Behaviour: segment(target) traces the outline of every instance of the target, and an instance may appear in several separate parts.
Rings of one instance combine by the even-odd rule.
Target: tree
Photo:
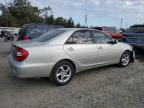
[[[9,11],[13,17],[17,19],[17,22],[19,26],[21,26],[27,23],[40,22],[42,22],[42,18],[39,18],[38,14],[39,12],[37,7],[33,7],[27,0],[14,0],[14,2],[10,4],[9,8],[8,6]]]
[[[44,7],[44,8],[40,10],[40,12],[45,19],[50,16],[51,16],[53,12],[51,7],[49,5],[48,7]]]
[[[0,25],[3,26],[14,26],[12,25],[17,26],[18,26],[16,23],[16,19],[10,14],[8,8],[5,6],[1,4],[0,5],[0,10],[2,11],[2,15],[0,17]]]
[[[81,26],[79,22],[75,27],[78,28],[82,27]]]
[[[59,17],[55,19],[55,23],[53,24],[59,25],[63,25],[61,26],[67,27],[67,20],[62,17]]]
[[[54,22],[55,20],[53,15],[51,15],[51,16],[46,18],[46,23],[49,24],[54,24]]]
[[[14,0],[13,3],[11,3],[9,4],[18,8],[23,8],[24,7],[31,6],[30,2],[29,2],[26,0]]]
[[[67,21],[67,27],[70,27],[68,28],[74,27],[74,22],[72,18],[70,17]]]
[[[14,1],[10,3],[6,6],[1,4],[0,6],[0,10],[4,11],[1,13],[3,13],[0,17],[0,26],[7,26],[20,27],[25,24],[30,23],[41,23],[52,24],[61,25],[65,27],[74,27],[74,22],[72,18],[69,18],[68,20],[62,17],[59,17],[55,19],[53,13],[52,8],[49,6],[42,9],[38,9],[38,7],[32,6],[30,2],[27,0],[12,0]]]

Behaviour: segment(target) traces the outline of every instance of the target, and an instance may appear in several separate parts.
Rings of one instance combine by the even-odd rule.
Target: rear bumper
[[[14,58],[10,55],[9,54],[8,60],[11,71],[16,77],[23,78],[27,78],[42,77],[49,77],[51,71],[54,64],[56,63],[53,62],[45,63],[29,64],[25,63],[27,62],[19,62],[13,59]]]

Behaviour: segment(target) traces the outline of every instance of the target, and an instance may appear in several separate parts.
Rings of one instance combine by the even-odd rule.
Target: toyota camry
[[[45,77],[49,77],[51,81],[52,82],[57,85],[61,86],[69,83],[72,79],[75,74],[81,71],[88,69],[104,66],[114,64],[119,64],[119,66],[124,67],[128,66],[130,62],[134,62],[135,56],[133,49],[130,45],[123,43],[118,42],[114,40],[108,35],[100,31],[86,28],[61,28],[63,29],[52,30],[35,39],[31,41],[24,41],[12,43],[11,49],[11,53],[8,58],[9,63],[13,74],[18,77],[22,78]]]

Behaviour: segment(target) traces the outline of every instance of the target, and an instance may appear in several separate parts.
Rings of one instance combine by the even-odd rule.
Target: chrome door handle
[[[70,51],[73,51],[74,49],[71,47],[66,50]]]
[[[99,48],[98,46],[98,49],[102,49],[101,45]]]

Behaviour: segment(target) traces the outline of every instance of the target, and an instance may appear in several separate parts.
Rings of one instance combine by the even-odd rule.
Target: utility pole
[[[128,26],[128,23],[127,22],[125,28],[129,27]]]
[[[121,18],[121,29],[123,26],[123,18]]]
[[[54,13],[51,9],[51,16],[55,15],[54,14]]]
[[[89,15],[85,14],[85,26],[88,27],[87,20],[88,22],[88,16]]]

